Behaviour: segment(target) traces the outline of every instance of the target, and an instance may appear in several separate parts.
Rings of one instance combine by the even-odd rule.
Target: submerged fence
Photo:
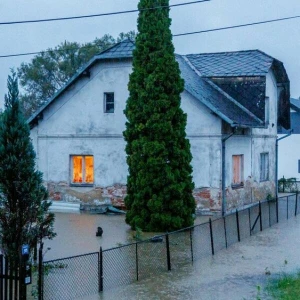
[[[270,227],[276,223],[282,221],[298,214],[300,209],[298,193],[280,198],[257,203],[244,209],[236,210],[227,215],[202,224],[158,236],[151,239],[105,250],[101,248],[99,252],[44,262],[44,274],[43,295],[45,300],[52,299],[73,299],[95,294],[102,291],[126,285],[163,272],[177,270],[183,265],[214,254],[219,251],[256,233]]]

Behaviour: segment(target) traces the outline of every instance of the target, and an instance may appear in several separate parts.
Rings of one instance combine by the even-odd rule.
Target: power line
[[[158,6],[151,8],[129,10],[123,11],[104,13],[99,14],[85,15],[68,17],[54,18],[44,19],[30,20],[14,21],[4,22],[0,22],[0,25],[14,25],[19,24],[38,23],[45,22],[60,21],[64,21],[78,19],[88,18],[101,17],[115,15],[125,14],[139,12],[153,10],[165,8],[177,7],[182,6],[190,5],[204,2],[208,2],[212,0],[199,0],[197,1],[193,1],[165,6]]]
[[[293,16],[289,17],[275,19],[262,21],[249,23],[224,27],[222,27],[211,29],[204,30],[191,32],[176,34],[173,35],[173,37],[177,37],[189,35],[205,33],[210,32],[225,30],[238,28],[263,24],[288,20],[293,19],[300,18],[300,16]],[[36,52],[31,52],[15,54],[1,55],[0,54],[0,58],[16,57],[20,56],[35,55],[37,54],[44,53],[52,51],[62,51],[64,50],[59,50],[51,49],[53,50],[48,50]],[[74,47],[75,48],[70,48],[70,50],[76,50],[80,48]]]
[[[191,32],[178,34],[174,34],[173,37],[177,37],[181,36],[197,34],[209,32],[225,30],[229,29],[233,29],[237,28],[250,26],[263,24],[282,21],[293,19],[300,18],[300,16],[291,16],[293,17],[289,17],[274,19],[263,21],[256,22],[243,24],[230,26],[217,28],[205,30]]]

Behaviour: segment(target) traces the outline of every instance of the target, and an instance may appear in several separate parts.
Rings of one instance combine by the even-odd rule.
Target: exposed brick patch
[[[60,192],[54,192],[53,195],[52,199],[56,201],[60,201],[62,198],[62,196]]]
[[[116,184],[112,186],[106,187],[97,186],[92,188],[76,187],[69,187],[68,183],[64,182],[55,183],[49,181],[46,185],[48,189],[49,199],[57,201],[88,203],[94,203],[108,201],[113,205],[120,208],[125,209],[125,205],[124,200],[127,193],[126,185],[120,184]],[[265,182],[261,183],[253,181],[253,178],[248,178],[245,182],[244,188],[238,189],[233,189],[230,187],[226,187],[226,195],[227,209],[234,209],[253,202],[266,199],[268,195],[274,195],[275,191],[275,186],[273,182]],[[197,211],[220,211],[222,204],[222,191],[217,188],[204,187],[194,189],[193,194],[195,201]]]

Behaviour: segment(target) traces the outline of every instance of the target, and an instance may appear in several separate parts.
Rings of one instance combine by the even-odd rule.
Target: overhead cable
[[[300,16],[296,15],[298,16],[294,16],[288,17],[275,19],[262,21],[249,23],[224,27],[222,27],[210,29],[198,31],[188,32],[186,33],[174,34],[173,37],[179,37],[189,35],[199,34],[203,33],[233,29],[251,26],[258,25],[275,22],[284,21],[293,19],[300,18]],[[52,51],[64,51],[62,50],[55,50],[51,49],[53,50],[48,50],[36,52],[31,52],[14,54],[0,55],[0,58],[16,57],[21,56],[34,55],[42,53],[44,53]],[[72,50],[72,49],[76,50],[76,48],[71,48],[69,49]]]
[[[296,16],[282,18],[274,19],[263,21],[249,23],[243,24],[217,28],[205,30],[190,32],[186,33],[174,34],[173,37],[177,37],[181,36],[197,34],[209,32],[225,30],[229,29],[233,29],[238,28],[250,26],[263,24],[282,21],[293,19],[300,18],[300,16],[298,15]]]
[[[193,1],[181,3],[165,6],[158,6],[151,8],[129,10],[123,11],[104,13],[88,15],[74,16],[69,17],[51,18],[46,19],[28,20],[16,21],[0,22],[0,26],[3,25],[14,25],[18,24],[39,23],[44,22],[63,21],[87,18],[102,17],[107,16],[124,14],[133,13],[158,9],[176,7],[190,5],[204,2],[208,2],[212,0],[199,0],[197,1]]]

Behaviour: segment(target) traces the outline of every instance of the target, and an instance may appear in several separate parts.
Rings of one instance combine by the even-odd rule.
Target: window
[[[232,158],[232,187],[238,187],[243,186],[243,181],[244,163],[244,156],[242,155],[233,155]]]
[[[114,93],[104,93],[104,112],[107,113],[114,113]]]
[[[269,153],[261,153],[260,156],[260,181],[267,181],[269,178]]]
[[[93,156],[89,155],[81,156],[77,155],[73,155],[75,156],[71,156],[71,183],[74,184],[93,184],[94,182],[94,161]]]

